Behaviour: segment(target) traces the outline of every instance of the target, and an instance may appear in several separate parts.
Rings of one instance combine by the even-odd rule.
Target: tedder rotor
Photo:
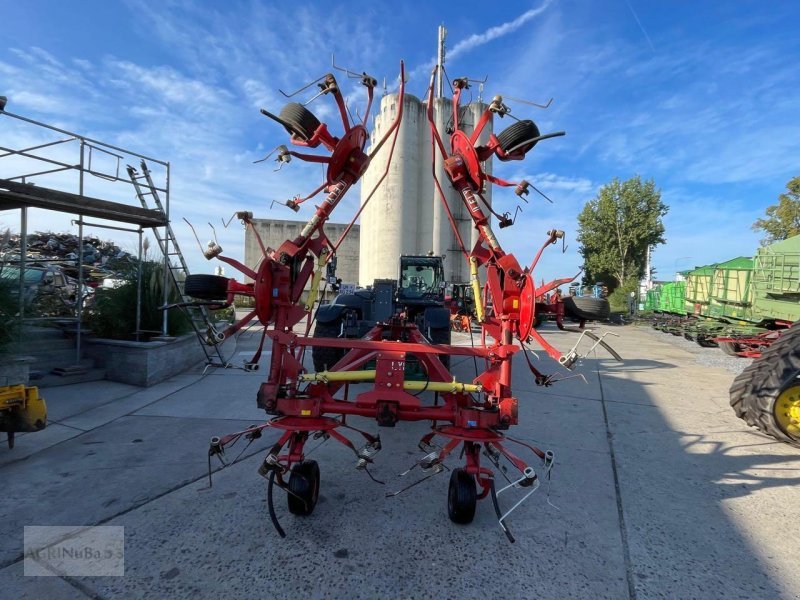
[[[381,447],[380,436],[352,427],[346,420],[351,415],[375,419],[379,426],[394,426],[401,421],[432,421],[432,427],[418,445],[427,454],[416,463],[431,476],[446,470],[446,457],[461,454],[465,464],[451,471],[447,500],[449,518],[456,523],[472,522],[478,499],[491,497],[501,527],[512,542],[505,519],[534,491],[553,466],[553,455],[508,436],[505,431],[518,423],[518,401],[510,389],[513,357],[522,351],[538,385],[550,385],[560,378],[535,369],[525,345],[533,339],[562,366],[571,369],[579,358],[576,345],[563,355],[533,329],[537,309],[563,315],[563,307],[541,303],[546,294],[574,277],[535,287],[532,273],[544,249],[563,237],[563,231],[550,231],[530,266],[524,267],[500,245],[482,205],[499,219],[500,228],[513,224],[508,216],[495,213],[481,195],[486,183],[515,187],[518,195],[528,194],[528,182],[510,183],[483,171],[484,161],[492,155],[503,161],[523,159],[538,142],[564,133],[541,134],[532,120],[518,121],[482,146],[476,142],[493,113],[503,117],[509,110],[497,96],[468,136],[458,118],[462,91],[468,87],[468,79],[455,79],[453,93],[453,129],[448,149],[433,121],[433,74],[428,93],[428,112],[434,153],[441,153],[446,175],[464,203],[480,236],[474,248],[465,248],[434,170],[434,179],[465,260],[469,261],[478,322],[482,329],[481,346],[470,347],[433,343],[428,333],[402,309],[380,321],[359,339],[310,337],[315,314],[314,308],[323,274],[352,226],[388,173],[403,116],[404,70],[401,62],[396,119],[366,154],[367,124],[376,80],[365,73],[356,76],[367,90],[366,109],[360,122],[351,122],[340,87],[332,73],[317,80],[318,96],[334,98],[343,131],[337,136],[304,105],[290,101],[277,116],[262,109],[263,114],[284,126],[295,146],[326,149],[326,154],[301,153],[279,145],[277,161],[284,164],[293,158],[328,165],[324,183],[309,195],[284,203],[296,212],[302,203],[324,191],[324,197],[298,237],[284,242],[276,249],[266,248],[253,225],[251,212],[236,213],[259,242],[264,257],[255,270],[225,255],[216,243],[210,243],[203,255],[221,260],[252,279],[252,284],[210,275],[189,276],[185,288],[204,305],[230,305],[237,294],[253,298],[255,309],[224,331],[209,330],[208,343],[220,343],[256,318],[265,328],[258,351],[245,368],[256,371],[266,337],[271,345],[268,373],[257,394],[257,403],[271,418],[265,423],[212,440],[209,452],[209,474],[212,455],[223,459],[225,448],[241,438],[256,440],[266,427],[281,431],[258,470],[268,481],[267,494],[271,520],[282,537],[271,494],[275,485],[286,491],[290,513],[307,516],[314,510],[320,487],[319,463],[305,458],[308,439],[333,438],[354,452],[358,468],[367,471]],[[388,143],[387,167],[339,239],[333,242],[325,235],[324,225],[346,192],[362,177],[374,156]],[[470,381],[457,381],[443,356],[474,357],[485,364],[484,372]],[[310,372],[303,363],[308,348],[338,348],[343,357],[324,371]],[[481,464],[482,452],[497,469],[504,457],[520,474],[505,487],[495,488],[495,471]],[[509,441],[533,453],[542,462],[538,472],[508,448]],[[498,496],[515,488],[523,496],[504,514]],[[412,359],[425,375],[426,381],[406,380],[406,363]],[[344,435],[347,430],[362,436],[365,443],[360,449]],[[587,335],[609,350],[602,338],[585,329],[578,341]],[[358,383],[365,390],[351,396],[348,386]],[[425,402],[424,391],[436,393],[436,402]],[[485,268],[485,287],[479,284],[479,268]],[[310,279],[310,293],[301,299]]]

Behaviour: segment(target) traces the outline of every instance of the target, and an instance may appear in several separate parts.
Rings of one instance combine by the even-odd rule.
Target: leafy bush
[[[613,312],[622,312],[627,313],[629,309],[629,300],[631,292],[638,293],[638,287],[639,283],[636,279],[631,279],[623,285],[615,289],[609,296],[609,301],[610,307]],[[638,304],[638,294],[636,298],[637,306]]]
[[[128,340],[136,340],[136,312],[138,267],[134,265],[122,278],[124,283],[112,289],[98,288],[95,293],[94,306],[88,311],[87,322],[92,331],[100,337],[113,339]],[[140,331],[152,335],[159,335],[162,327],[163,311],[159,309],[163,304],[163,264],[151,261],[143,261],[140,266],[142,270],[141,317]],[[175,336],[188,332],[192,327],[185,315],[180,310],[171,310],[168,319],[168,334]],[[170,280],[169,303],[180,301],[180,297],[174,285]]]

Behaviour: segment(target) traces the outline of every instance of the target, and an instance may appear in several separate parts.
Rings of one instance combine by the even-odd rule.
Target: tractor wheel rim
[[[795,385],[788,388],[781,392],[776,401],[773,410],[775,418],[781,430],[789,436],[795,439],[800,439],[800,386]]]

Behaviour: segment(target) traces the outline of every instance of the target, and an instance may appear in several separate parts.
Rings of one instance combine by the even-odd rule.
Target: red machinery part
[[[306,129],[262,111],[286,127],[292,144],[309,148],[324,147],[330,155],[282,151],[282,155],[328,165],[326,180],[315,192],[294,202],[294,206],[324,190],[327,194],[298,237],[265,254],[257,273],[231,258],[217,257],[254,280],[254,284],[229,283],[229,295],[241,293],[254,297],[255,310],[227,331],[236,331],[255,316],[267,328],[272,350],[268,376],[258,392],[258,404],[274,417],[266,425],[214,440],[209,455],[224,453],[225,445],[266,426],[284,431],[263,462],[261,472],[269,478],[269,509],[277,530],[283,535],[272,505],[272,488],[274,483],[288,491],[292,513],[310,514],[318,492],[319,467],[306,461],[304,447],[311,434],[332,437],[354,451],[361,469],[371,462],[372,453],[381,446],[378,437],[355,429],[368,443],[361,451],[339,432],[350,415],[374,418],[382,426],[393,426],[401,421],[432,420],[432,431],[419,444],[428,444],[435,435],[449,440],[428,462],[429,468],[437,468],[454,449],[462,444],[467,465],[451,481],[449,510],[454,522],[468,522],[475,507],[457,505],[492,495],[498,515],[493,471],[480,465],[480,449],[506,459],[522,473],[521,485],[531,485],[537,476],[525,462],[505,449],[503,431],[518,423],[518,402],[511,392],[512,356],[522,350],[513,338],[527,341],[532,334],[556,360],[562,355],[534,331],[537,291],[531,274],[544,246],[529,269],[523,268],[513,255],[505,253],[480,205],[480,194],[486,182],[523,189],[523,182],[510,183],[485,173],[482,163],[493,154],[503,159],[521,159],[536,141],[503,155],[498,137],[492,135],[488,144],[479,147],[476,142],[491,116],[488,107],[470,136],[463,132],[458,121],[460,97],[467,80],[459,80],[453,95],[454,130],[447,153],[432,118],[433,75],[429,89],[428,112],[434,148],[439,150],[450,184],[458,191],[481,238],[472,250],[465,249],[445,198],[441,197],[464,256],[486,269],[486,296],[492,300],[492,309],[481,324],[483,345],[475,348],[433,344],[401,314],[378,324],[360,340],[309,338],[312,313],[300,304],[300,297],[315,268],[332,257],[345,235],[334,246],[326,237],[323,226],[344,195],[362,176],[375,155],[391,137],[393,151],[402,117],[404,79],[402,62],[398,117],[367,156],[364,151],[368,136],[365,126],[373,97],[374,79],[364,76],[362,83],[368,87],[368,108],[360,124],[350,124],[340,90],[333,75],[325,75],[321,94],[331,94],[338,106],[344,132],[341,137],[332,136],[327,125],[294,106],[280,114],[305,121]],[[320,345],[350,350],[327,373],[307,374],[302,363],[306,348]],[[470,383],[459,383],[439,359],[443,354],[482,358],[486,369]],[[405,364],[412,355],[428,378],[423,386],[406,380]],[[350,398],[347,373],[372,385]],[[292,484],[297,469],[316,480],[313,485]],[[430,388],[438,392],[433,404],[424,402],[420,394]],[[479,495],[469,493],[469,480],[481,488]],[[305,319],[305,336],[293,331]],[[543,460],[546,455],[540,449],[525,445]],[[390,169],[391,154],[379,186]],[[555,241],[551,231],[545,246]],[[443,191],[434,171],[436,188]],[[538,384],[544,378],[536,371]],[[364,369],[372,361],[375,369]]]

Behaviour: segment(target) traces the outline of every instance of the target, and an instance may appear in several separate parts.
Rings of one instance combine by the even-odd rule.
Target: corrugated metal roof
[[[738,257],[716,265],[714,269],[731,270],[752,270],[754,261],[752,257]]]
[[[800,253],[800,235],[798,235],[771,244],[758,250],[759,253]]]
[[[697,276],[712,275],[717,265],[713,264],[711,265],[697,267],[693,270],[689,272],[689,276]]]

